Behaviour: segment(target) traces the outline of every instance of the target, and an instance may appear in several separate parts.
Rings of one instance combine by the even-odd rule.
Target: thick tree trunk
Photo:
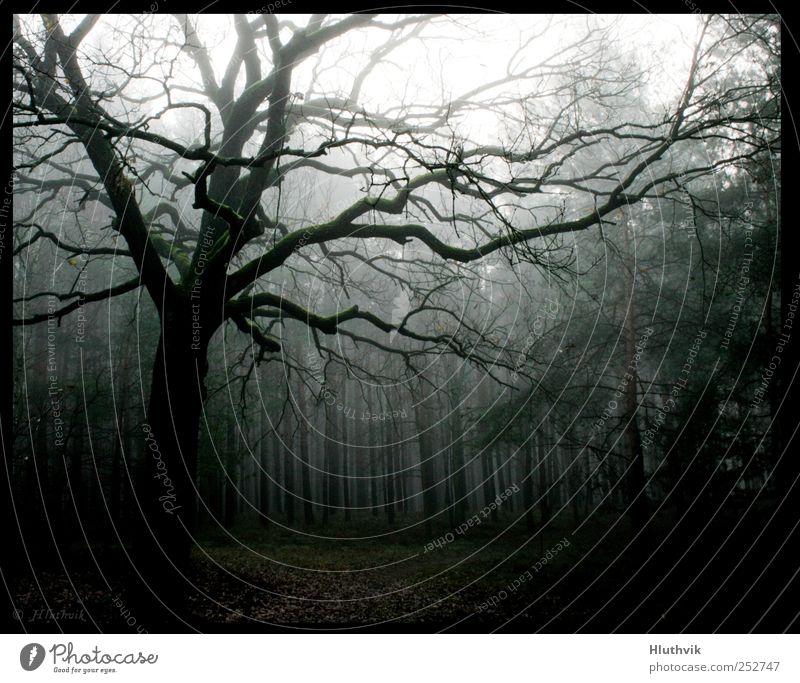
[[[199,423],[205,392],[205,379],[207,372],[206,352],[210,329],[196,336],[192,328],[191,309],[186,306],[178,310],[166,310],[154,363],[146,422],[142,427],[144,454],[142,470],[135,492],[140,515],[134,539],[134,568],[139,574],[133,579],[137,592],[137,605],[148,615],[141,620],[150,631],[178,627],[187,616],[187,588],[192,585],[188,575],[190,550],[196,526],[196,485]]]

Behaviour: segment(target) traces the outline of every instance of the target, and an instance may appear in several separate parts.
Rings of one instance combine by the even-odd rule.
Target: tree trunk
[[[572,483],[569,489],[568,497],[571,499],[573,514],[573,521],[576,526],[579,524],[581,516],[580,499],[582,488],[582,472],[576,456],[575,460],[571,458],[572,452],[571,448],[567,459],[571,462],[569,466],[570,478]]]
[[[129,386],[129,361],[127,352],[123,351],[117,378],[117,387],[118,396],[115,401],[117,409],[117,421],[112,456],[110,496],[110,513],[113,526],[109,531],[109,539],[114,538],[114,528],[121,529],[121,512],[127,508],[122,507],[123,490],[124,486],[122,460],[126,457],[129,423],[128,408]],[[127,452],[127,461],[130,462],[130,452]]]
[[[378,494],[376,461],[379,450],[376,446],[376,428],[367,424],[369,450],[368,448],[369,487],[369,502],[372,516],[378,516]]]
[[[547,473],[547,460],[544,430],[544,425],[542,425],[536,434],[537,446],[537,463],[540,505],[540,518],[541,528],[544,529],[549,525],[551,518],[551,509],[550,502],[549,483]]]
[[[323,433],[324,435],[323,446],[322,489],[322,518],[323,524],[327,524],[330,516],[331,492],[332,442],[331,444],[332,435],[328,415],[327,405],[323,405]]]
[[[421,479],[424,521],[426,534],[432,536],[432,521],[437,511],[437,499],[435,487],[435,472],[433,464],[433,450],[431,446],[431,437],[426,414],[426,408],[422,406],[419,401],[415,399],[415,407],[416,427],[418,432],[419,455]]]
[[[283,455],[283,476],[284,498],[284,511],[287,523],[290,526],[295,523],[295,500],[296,496],[295,481],[295,455],[292,449],[293,440],[290,436],[292,426],[287,423],[283,430],[283,437],[281,447],[281,451]],[[288,416],[284,414],[284,420],[288,420]]]
[[[626,372],[630,375],[625,386],[625,426],[624,444],[626,458],[629,464],[628,475],[628,494],[630,517],[635,531],[641,529],[647,521],[649,507],[646,492],[646,478],[643,452],[637,418],[637,396],[638,374],[634,359],[636,351],[636,335],[634,294],[635,278],[634,270],[635,266],[631,245],[631,229],[628,217],[623,219],[624,255],[625,260],[624,269],[628,311],[625,321]]]
[[[259,519],[261,527],[267,527],[269,524],[269,488],[270,484],[267,467],[268,463],[268,457],[265,437],[262,435],[259,445],[259,462],[260,466],[259,471]]]
[[[529,532],[535,531],[535,527],[533,511],[534,492],[533,491],[533,463],[534,435],[531,433],[524,447],[523,474],[523,504],[525,508],[525,517],[526,527]]]
[[[325,470],[327,474],[327,483],[326,490],[328,503],[326,508],[329,516],[335,515],[339,504],[339,443],[340,433],[335,410],[331,411],[326,404],[326,437],[325,456],[327,463]]]
[[[299,456],[301,464],[301,478],[304,518],[305,525],[311,525],[314,521],[314,517],[312,499],[311,472],[308,436],[310,419],[306,414],[305,387],[301,384],[297,391],[297,398],[299,418],[299,447],[300,451]]]
[[[395,473],[394,478],[394,503],[405,516],[409,513],[410,496],[407,489],[408,485],[407,478],[408,474],[407,469],[407,464],[404,451],[400,446],[396,445],[392,447],[392,469]]]
[[[494,498],[494,494],[493,475],[491,471],[490,454],[486,448],[479,456],[481,463],[483,502],[484,506],[488,506]]]
[[[446,451],[444,464],[445,468],[444,476],[445,498],[445,505],[448,515],[448,521],[451,528],[455,528],[456,524],[455,517],[455,513],[453,501],[452,480],[453,449],[449,447]]]
[[[346,522],[350,522],[352,513],[351,506],[350,454],[349,441],[349,430],[348,420],[354,415],[352,414],[346,406],[341,416],[341,460],[342,464],[341,471],[342,475],[343,495],[344,517]],[[344,399],[347,407],[347,393],[345,386]]]
[[[460,407],[456,405],[452,407],[451,418],[453,486],[455,520],[460,524],[466,519],[468,502],[467,497],[466,465],[464,459],[464,442],[463,425]]]
[[[502,452],[504,449],[502,444],[498,444],[495,453],[495,460],[498,484],[498,491],[496,495],[502,494],[507,489],[506,480],[506,467],[507,461],[505,461]],[[504,501],[503,506],[507,505],[509,501]]]
[[[237,500],[241,492],[237,490],[237,474],[239,467],[237,461],[235,431],[235,425],[233,420],[229,418],[227,423],[226,436],[226,451],[222,456],[225,464],[224,481],[224,522],[226,529],[231,529],[235,522],[237,513]]]
[[[385,492],[387,521],[390,526],[393,526],[395,522],[395,503],[396,499],[395,490],[395,476],[394,448],[388,428],[385,422],[383,431],[384,439],[383,455],[385,479]]]
[[[122,452],[122,443],[125,426],[124,412],[120,411],[120,417],[118,423],[119,432],[114,440],[112,454],[110,492],[109,495],[109,503],[110,507],[109,511],[112,525],[108,527],[107,542],[113,542],[114,538],[113,528],[120,528],[121,492],[122,466],[121,468]]]
[[[592,476],[591,459],[588,449],[585,454],[585,474],[584,479],[586,483],[584,489],[584,496],[583,517],[584,519],[589,516],[591,508],[594,504],[594,496],[595,476]]]
[[[189,567],[189,554],[196,525],[196,483],[199,424],[205,391],[207,341],[212,331],[209,326],[199,338],[193,335],[190,307],[178,309],[166,308],[154,362],[146,422],[143,426],[144,455],[142,473],[135,491],[136,498],[143,514],[137,525],[134,540],[135,569],[141,574],[134,581],[142,611],[147,613],[148,629],[170,628],[186,616],[186,588],[192,584],[186,577]]]
[[[50,442],[48,425],[51,417],[46,413],[42,413],[36,426],[35,435],[35,449],[30,458],[28,473],[28,490],[32,500],[37,501],[36,514],[32,520],[23,519],[23,524],[30,523],[30,528],[22,537],[34,537],[41,529],[49,527],[54,511],[52,504],[52,480],[50,470]],[[37,545],[34,549],[35,554],[49,554],[51,550],[50,543],[46,542]]]
[[[491,498],[486,501],[487,506],[498,496],[498,487],[499,469],[497,466],[499,462],[499,457],[497,456],[496,449],[490,452],[489,461],[489,478],[490,484],[489,489],[491,492]],[[497,522],[499,517],[498,506],[495,505],[491,510],[490,517],[492,522]],[[495,444],[494,449],[499,448],[499,446]]]

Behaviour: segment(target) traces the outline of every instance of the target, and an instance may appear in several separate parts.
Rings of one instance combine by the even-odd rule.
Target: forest
[[[4,427],[10,540],[2,571],[18,629],[29,632],[314,631],[713,632],[788,629],[797,614],[784,592],[797,574],[784,517],[797,480],[787,449],[796,426],[785,401],[800,281],[781,261],[781,29],[777,15],[673,15],[163,14],[144,15],[15,15],[11,48],[13,171],[5,191],[14,200],[10,248],[1,253],[13,277],[13,412]]]

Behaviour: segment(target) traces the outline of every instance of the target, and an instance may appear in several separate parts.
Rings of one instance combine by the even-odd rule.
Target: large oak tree
[[[18,194],[15,209],[18,255],[47,239],[67,256],[116,259],[131,277],[77,297],[74,291],[57,291],[58,310],[43,310],[41,292],[25,292],[18,303],[17,324],[28,325],[70,315],[82,305],[144,288],[160,320],[142,447],[149,455],[135,495],[143,520],[136,544],[136,567],[171,611],[180,611],[181,574],[186,571],[195,523],[198,436],[210,361],[209,346],[220,328],[236,328],[252,342],[254,363],[282,360],[299,325],[305,326],[320,356],[343,360],[336,338],[403,358],[409,368],[425,353],[454,353],[488,369],[515,366],[478,323],[442,304],[446,285],[466,280],[473,288],[493,258],[557,269],[564,237],[579,230],[617,230],[619,211],[645,200],[684,201],[696,180],[720,172],[735,172],[777,145],[779,132],[774,19],[767,17],[698,17],[683,61],[677,59],[667,80],[618,39],[616,22],[602,17],[537,18],[520,29],[511,50],[483,76],[457,75],[437,47],[472,44],[477,51],[494,18],[315,14],[300,26],[291,16],[237,15],[225,19],[231,37],[213,46],[221,19],[202,16],[45,16],[14,19],[14,119]],[[375,278],[408,292],[402,315],[389,318],[367,304],[339,306],[340,296],[310,298],[302,277],[313,277],[340,291]],[[77,244],[65,240],[52,221],[52,205],[77,192],[72,211],[86,238]],[[96,217],[108,215],[110,230],[99,230]]]

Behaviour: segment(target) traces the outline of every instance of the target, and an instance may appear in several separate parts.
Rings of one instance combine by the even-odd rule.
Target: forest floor
[[[540,594],[538,614],[555,611],[559,599],[552,581],[574,563],[579,551],[572,540],[564,544],[570,532],[555,525],[534,537],[521,526],[514,527],[486,522],[459,535],[448,528],[427,536],[418,526],[390,535],[377,523],[373,530],[360,526],[360,539],[342,540],[348,529],[339,523],[329,524],[324,533],[328,538],[310,535],[301,540],[281,529],[241,531],[236,538],[247,550],[221,540],[210,540],[198,555],[198,584],[209,586],[209,599],[197,599],[197,611],[209,620],[240,624],[249,620],[311,628],[348,628],[356,625],[391,628],[432,625],[468,628],[491,614],[493,620],[521,609],[520,595]],[[416,519],[405,519],[398,524],[415,525]]]
[[[734,514],[717,516],[712,524],[666,515],[654,521],[634,545],[626,518],[615,515],[598,515],[577,526],[571,518],[555,521],[541,533],[530,533],[522,523],[510,526],[511,518],[483,522],[458,535],[449,527],[427,534],[414,518],[399,518],[392,534],[379,519],[358,520],[357,525],[336,519],[328,524],[290,531],[273,524],[267,528],[242,523],[231,532],[204,530],[193,557],[195,594],[190,603],[195,627],[202,631],[342,630],[361,629],[377,631],[656,632],[735,630],[758,608],[768,617],[771,606],[760,603],[756,582],[782,581],[783,564],[771,563],[764,572],[764,553],[776,553],[777,539],[760,533],[764,526],[754,521],[743,526]],[[18,594],[19,620],[26,631],[54,630],[37,609],[63,610],[59,628],[68,631],[134,631],[145,622],[111,576],[81,570],[39,577],[39,585],[27,584]],[[685,538],[696,540],[688,548]],[[769,618],[761,623],[769,631]],[[76,592],[82,599],[76,608]]]

